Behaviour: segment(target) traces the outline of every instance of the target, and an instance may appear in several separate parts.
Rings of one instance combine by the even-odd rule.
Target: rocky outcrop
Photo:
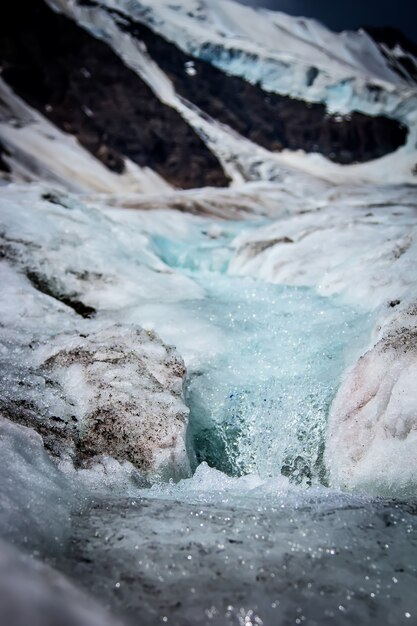
[[[230,127],[254,143],[272,151],[287,149],[321,153],[333,161],[344,164],[369,161],[393,151],[406,142],[407,129],[395,120],[382,116],[374,117],[353,111],[346,116],[329,115],[324,104],[313,103],[265,91],[258,86],[238,77],[226,73],[207,62],[185,53],[143,24],[136,22],[116,10],[109,10],[121,29],[144,43],[151,57],[172,81],[178,93],[213,118]],[[91,6],[100,6],[100,2],[91,2]],[[314,82],[314,71],[308,79]]]
[[[383,27],[376,27],[366,26],[365,30],[379,46],[382,53],[387,60],[388,65],[392,69],[402,78],[406,80],[415,86],[417,83],[417,44],[408,39],[399,29],[387,26]]]
[[[104,43],[99,41],[67,18],[51,10],[45,3],[22,0],[19,4],[7,11],[0,26],[0,61],[2,65],[2,76],[19,96],[65,132],[75,136],[80,143],[110,170],[120,174],[125,170],[125,157],[142,167],[150,167],[175,186],[186,188],[206,186],[227,186],[229,182],[219,162],[198,136],[176,111],[162,103],[145,83]]]

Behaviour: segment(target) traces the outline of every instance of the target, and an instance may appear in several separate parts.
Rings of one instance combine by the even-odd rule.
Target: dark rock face
[[[20,96],[63,130],[76,136],[80,143],[111,170],[120,173],[124,170],[124,155],[139,165],[151,167],[172,184],[185,188],[207,186],[226,186],[229,182],[217,159],[176,111],[160,102],[149,88],[132,70],[128,69],[110,47],[94,38],[70,20],[54,12],[42,0],[21,0],[5,11],[0,26],[0,62],[3,68],[2,76]]]
[[[363,26],[364,30],[378,43],[385,43],[389,48],[393,49],[398,44],[402,47],[404,51],[413,54],[417,59],[417,43],[413,42],[398,29],[394,27],[386,26],[382,27],[372,26]]]
[[[398,73],[401,77],[411,79],[417,83],[417,65],[415,60],[417,59],[417,44],[408,39],[400,30],[392,27],[375,27],[365,26],[364,29],[372,38],[378,44],[383,44],[384,48],[380,46],[382,54],[386,57],[391,68]],[[393,50],[399,44],[404,52],[403,56],[396,55],[392,59],[386,49]]]
[[[10,172],[10,168],[7,163],[4,159],[4,156],[8,153],[4,146],[3,146],[1,142],[0,143],[0,171],[3,172],[8,173]]]
[[[329,116],[324,105],[311,103],[268,92],[237,77],[228,75],[210,64],[186,54],[142,24],[133,21],[117,11],[110,10],[121,28],[144,42],[150,55],[167,74],[175,85],[177,92],[214,118],[229,126],[254,142],[272,151],[288,148],[293,150],[302,149],[308,152],[319,152],[334,161],[344,164],[369,161],[393,151],[406,142],[407,129],[396,121],[382,116],[372,117],[355,111],[344,119]],[[318,70],[312,66],[306,78],[307,83],[312,84],[317,76]],[[193,75],[188,71],[191,66]]]

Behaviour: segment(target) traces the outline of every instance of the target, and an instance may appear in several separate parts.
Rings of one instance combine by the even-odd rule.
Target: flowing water
[[[170,338],[181,349],[181,319],[186,324],[190,316],[214,333],[220,346],[211,354],[200,354],[197,367],[189,367],[185,399],[190,409],[190,448],[195,465],[204,462],[232,476],[255,474],[263,478],[285,475],[295,482],[307,485],[326,482],[323,454],[327,415],[343,370],[366,340],[370,330],[370,316],[342,304],[337,298],[321,298],[312,289],[268,284],[249,277],[230,276],[226,272],[233,229],[218,240],[210,242],[203,236],[181,244],[159,237],[154,241],[155,248],[166,263],[181,270],[201,287],[204,299],[185,302],[186,311],[180,310],[174,324],[178,337],[171,329]]]
[[[228,224],[214,239],[206,228],[197,229],[186,239],[154,236],[153,249],[167,265],[184,274],[199,287],[200,298],[174,301],[170,293],[165,301],[145,302],[135,311],[136,321],[157,329],[163,339],[176,345],[187,361],[186,401],[190,409],[189,450],[195,475],[176,483],[163,483],[112,498],[97,497],[75,520],[74,539],[64,568],[132,624],[175,624],[179,626],[205,624],[278,625],[285,624],[388,624],[417,623],[417,571],[416,506],[355,494],[344,494],[330,488],[323,459],[328,411],[345,368],[353,362],[369,339],[372,317],[334,298],[322,298],[309,288],[270,285],[249,277],[232,276],[226,273],[238,224]]]

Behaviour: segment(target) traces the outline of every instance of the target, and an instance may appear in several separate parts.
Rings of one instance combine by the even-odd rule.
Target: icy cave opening
[[[326,471],[323,460],[328,412],[344,370],[357,356],[369,336],[371,324],[370,316],[345,304],[337,297],[321,297],[312,288],[272,285],[250,277],[233,276],[227,273],[231,242],[236,233],[237,225],[230,225],[220,236],[210,237],[203,231],[181,242],[162,237],[154,238],[154,248],[166,264],[181,271],[199,285],[204,295],[202,299],[188,301],[170,309],[172,324],[162,336],[177,345],[181,353],[187,353],[187,346],[181,346],[186,327],[199,329],[200,356],[189,361],[185,395],[190,410],[188,445],[194,468],[204,462],[230,476],[256,475],[263,479],[285,475],[292,482],[304,486],[327,484]]]

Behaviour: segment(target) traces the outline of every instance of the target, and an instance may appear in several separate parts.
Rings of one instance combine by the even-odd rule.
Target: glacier
[[[416,88],[414,80],[407,80],[391,69],[384,54],[366,32],[335,34],[313,20],[292,17],[281,13],[247,7],[231,0],[218,3],[190,0],[180,5],[163,0],[156,2],[144,0],[139,2],[107,0],[100,2],[68,2],[64,0],[50,0],[51,6],[71,17],[96,36],[108,42],[134,71],[145,81],[164,103],[168,103],[180,113],[204,140],[220,161],[231,181],[252,180],[254,164],[261,159],[264,163],[262,179],[266,175],[271,179],[286,163],[288,156],[296,167],[309,173],[318,155],[290,154],[260,150],[256,143],[241,138],[236,144],[236,133],[206,115],[193,104],[177,94],[170,79],[154,61],[142,42],[138,42],[120,27],[117,18],[118,14],[145,24],[194,58],[203,60],[231,75],[240,77],[252,84],[260,85],[267,96],[268,92],[302,99],[305,103],[325,103],[328,114],[341,122],[357,111],[371,116],[384,115],[400,122],[408,129],[407,143],[394,153],[369,164],[353,165],[349,168],[333,168],[336,175],[380,183],[390,177],[390,182],[413,182],[416,159]],[[327,169],[319,158],[319,171]],[[309,79],[313,70],[315,79]]]
[[[197,152],[184,162],[174,160],[180,179],[133,160],[135,149],[115,154],[121,171],[107,167],[112,154],[104,134],[93,148],[65,124],[7,80],[8,70],[0,78],[0,464],[0,623],[9,626],[108,626],[171,624],[179,626],[256,626],[279,624],[395,626],[416,622],[417,545],[416,540],[417,469],[416,360],[417,315],[416,86],[412,76],[396,72],[383,49],[366,32],[334,34],[315,21],[245,7],[229,0],[47,0],[47,4],[82,28],[82,41],[112,48],[107,57],[138,81],[160,112],[169,108],[184,136],[198,138],[208,162]],[[123,16],[146,26],[190,57],[183,68],[185,80],[198,81],[200,61],[258,87],[262,99],[274,93],[322,105],[333,122],[343,124],[355,110],[371,116],[383,115],[407,128],[407,144],[377,159],[343,166],[315,152],[267,149],[188,100],[142,42],[124,27]],[[193,164],[206,181],[205,163],[214,162],[225,187],[188,188]],[[160,126],[157,146],[168,165],[173,162]],[[92,80],[88,68],[79,66],[75,85]],[[94,123],[94,111],[81,101],[81,115]],[[132,104],[119,83],[122,104]]]
[[[95,595],[109,611],[129,623],[140,613],[145,624],[166,619],[176,624],[266,624],[293,618],[316,624],[339,622],[396,623],[415,614],[415,496],[417,469],[414,459],[414,315],[415,211],[412,189],[404,186],[325,189],[310,205],[287,199],[281,185],[251,186],[243,193],[208,190],[197,195],[181,192],[168,210],[162,193],[151,208],[117,208],[117,197],[93,194],[88,198],[40,183],[2,187],[1,210],[3,300],[1,309],[2,373],[2,468],[12,481],[2,484],[1,538],[40,558]],[[229,220],[220,209],[224,198],[234,199],[238,212]],[[140,206],[145,199],[131,194],[124,197],[125,206]],[[66,599],[74,592],[65,586]]]

